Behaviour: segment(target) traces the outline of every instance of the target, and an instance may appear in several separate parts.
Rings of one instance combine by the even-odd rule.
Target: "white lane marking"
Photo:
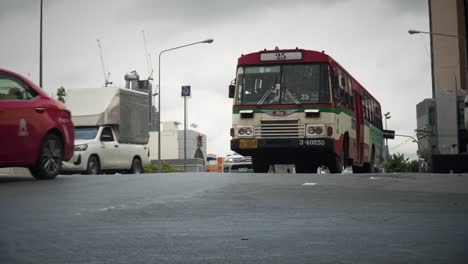
[[[369,179],[373,180],[377,180],[381,178],[377,177],[370,177]]]
[[[111,210],[116,208],[112,206],[109,207],[101,208],[98,210],[102,211],[106,211]]]
[[[303,186],[313,186],[317,185],[317,183],[304,183]]]

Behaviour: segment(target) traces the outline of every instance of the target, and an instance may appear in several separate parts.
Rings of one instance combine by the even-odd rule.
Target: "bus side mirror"
[[[231,85],[233,84],[229,85],[229,98],[234,98],[235,90],[235,85]]]

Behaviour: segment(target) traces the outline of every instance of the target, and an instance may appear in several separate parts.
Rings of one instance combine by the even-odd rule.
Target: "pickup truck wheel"
[[[89,175],[94,175],[99,174],[100,170],[100,163],[97,157],[93,155],[88,160],[86,173]]]
[[[34,178],[41,180],[47,180],[54,179],[58,175],[60,171],[63,158],[63,145],[60,138],[56,135],[52,134],[47,134],[41,144],[40,149],[39,156],[35,165],[29,168],[30,171]]]
[[[134,174],[141,174],[143,172],[143,168],[141,160],[138,158],[134,158],[132,162],[131,173]]]

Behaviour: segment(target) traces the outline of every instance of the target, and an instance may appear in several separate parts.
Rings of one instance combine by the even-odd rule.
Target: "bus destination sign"
[[[292,51],[294,52],[275,52],[261,53],[260,56],[260,60],[263,61],[279,61],[298,60],[302,60],[302,52],[296,51]]]

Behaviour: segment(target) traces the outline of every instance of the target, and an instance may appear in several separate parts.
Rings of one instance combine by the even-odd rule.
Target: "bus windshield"
[[[330,103],[330,94],[328,86],[328,66],[325,64],[290,64],[292,65],[272,66],[255,66],[239,67],[238,72],[238,88],[236,98],[236,104],[241,105],[257,105],[280,104],[305,104],[326,103]]]
[[[75,127],[75,139],[94,139],[96,136],[98,132],[98,127]]]

